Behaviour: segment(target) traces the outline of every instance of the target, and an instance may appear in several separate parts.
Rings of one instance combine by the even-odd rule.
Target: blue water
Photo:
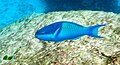
[[[86,10],[101,11],[109,12],[120,13],[120,0],[0,0],[0,28],[1,28],[14,22],[19,19],[29,15],[35,12],[36,13],[46,13],[56,11],[63,11],[78,10]]]
[[[0,28],[1,28],[12,23],[17,20],[31,14],[35,12],[38,13],[44,12],[45,10],[45,5],[46,5],[44,1],[45,0],[0,0]]]

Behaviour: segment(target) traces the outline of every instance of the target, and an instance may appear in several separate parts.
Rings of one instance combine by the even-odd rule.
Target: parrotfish
[[[107,24],[103,24],[91,26],[85,27],[76,23],[68,21],[58,21],[60,22],[56,22],[46,26],[42,28],[35,33],[35,37],[39,39],[40,40],[46,41],[59,42],[66,40],[74,40],[79,38],[85,35],[91,36],[95,38],[104,38],[100,36],[98,36],[98,31],[99,27],[104,26]]]

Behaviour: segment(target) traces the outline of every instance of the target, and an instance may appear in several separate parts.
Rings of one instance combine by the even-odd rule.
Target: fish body
[[[44,27],[39,30],[35,33],[35,37],[41,40],[48,41],[58,42],[66,40],[72,40],[77,39],[85,35],[91,36],[97,38],[104,38],[100,36],[98,36],[98,31],[99,27],[107,25],[105,24],[97,25],[93,26],[85,27],[76,23],[71,22],[67,21],[59,21],[61,22],[57,22]]]

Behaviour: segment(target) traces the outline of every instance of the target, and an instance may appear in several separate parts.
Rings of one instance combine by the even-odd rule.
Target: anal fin
[[[75,40],[83,36],[82,34],[81,36],[79,36],[68,40]]]

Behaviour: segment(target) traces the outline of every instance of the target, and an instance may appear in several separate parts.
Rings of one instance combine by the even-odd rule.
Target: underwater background
[[[120,0],[68,0],[70,1],[66,0],[0,0],[0,28],[1,28],[12,23],[13,22],[14,22],[19,19],[29,15],[33,13],[46,13],[56,11],[64,11],[79,10],[86,10],[101,11],[112,12],[116,13],[120,13]]]
[[[0,0],[0,65],[120,65],[120,13],[120,0]],[[36,32],[41,29],[51,24],[62,20],[72,22],[85,27],[89,27],[90,26],[106,24],[105,26],[99,28],[98,32],[92,32],[98,34],[98,36],[102,36],[105,38],[95,38],[88,35],[83,36],[79,38],[72,40],[67,40],[59,42],[52,42],[43,40],[36,38]],[[56,30],[54,26],[52,26],[50,30],[49,28],[51,27],[46,28],[46,29],[48,36],[51,35],[51,31],[51,30],[55,30],[52,33],[56,33],[54,34],[55,36],[58,31],[60,32],[60,28]],[[68,26],[72,27],[69,25],[63,25],[61,26],[66,28],[63,30],[69,30],[74,31]],[[42,35],[47,38],[43,31],[41,33]],[[81,32],[82,28],[80,29],[81,33],[87,31],[83,30]],[[38,34],[40,34],[39,31]]]

